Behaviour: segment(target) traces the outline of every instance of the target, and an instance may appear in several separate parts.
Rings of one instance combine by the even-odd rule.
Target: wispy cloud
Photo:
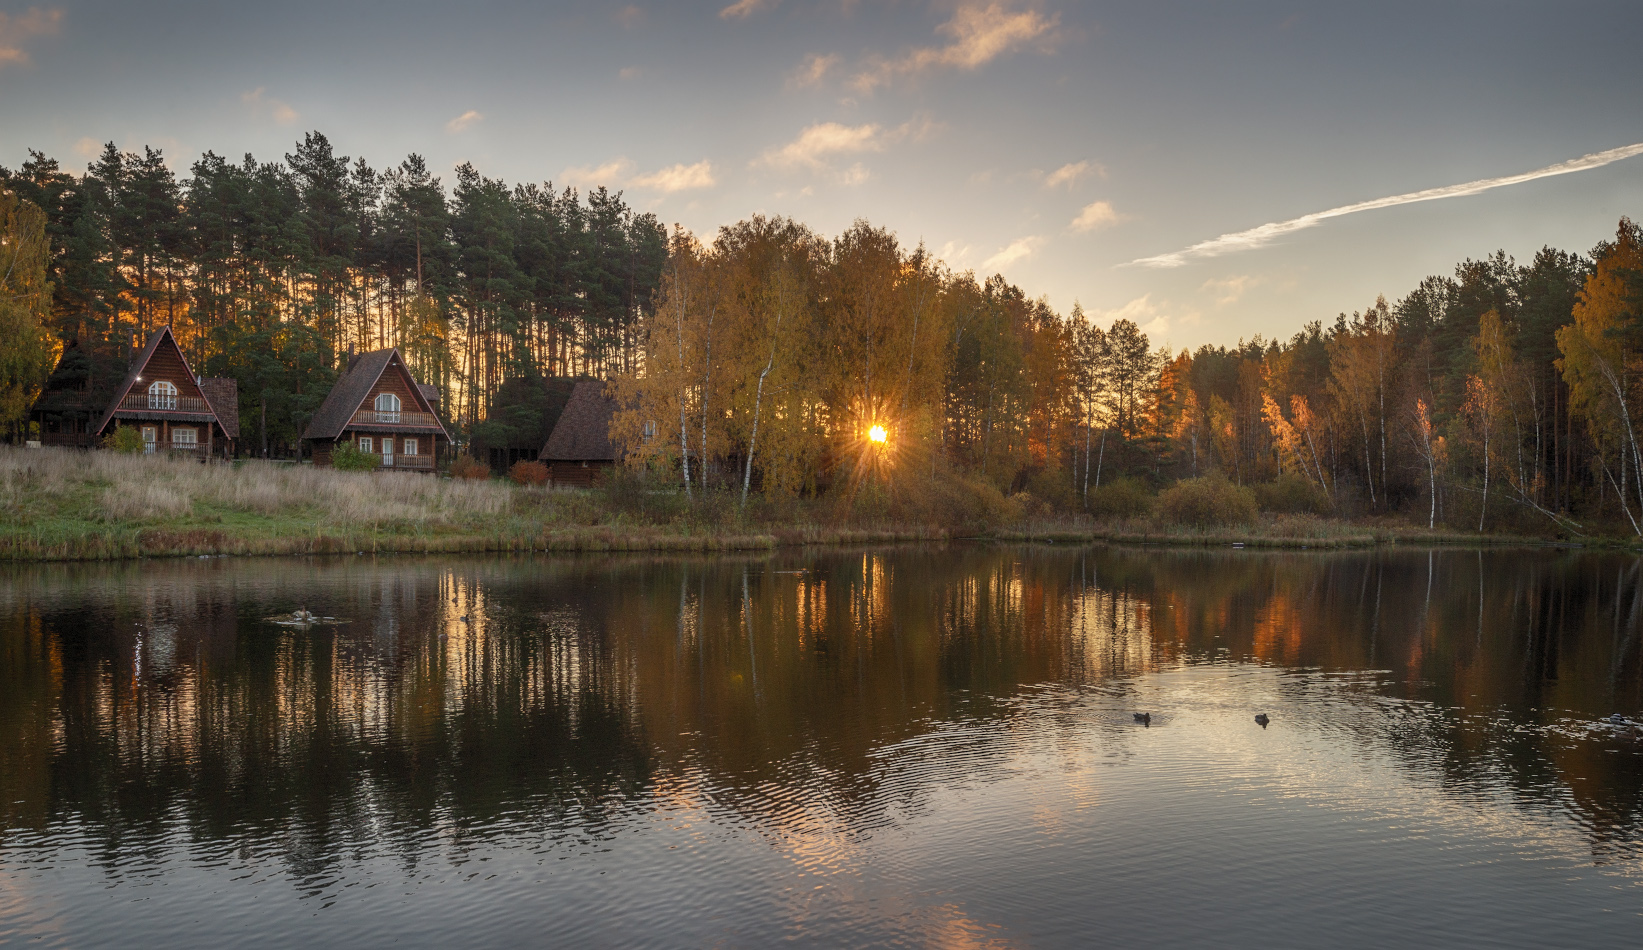
[[[626,81],[637,79],[642,75],[642,68],[635,66],[620,68],[618,75],[619,79]]]
[[[704,160],[690,165],[678,164],[647,174],[636,176],[630,180],[630,184],[636,187],[647,188],[667,193],[713,187],[716,183],[710,161]]]
[[[1168,268],[1183,266],[1193,259],[1210,258],[1263,247],[1288,234],[1316,226],[1328,219],[1361,212],[1421,202],[1473,195],[1499,188],[1551,177],[1594,169],[1643,153],[1643,142],[1588,155],[1525,173],[1434,188],[1351,204],[1283,221],[1267,223],[1247,230],[1222,235],[1175,252],[1136,259],[1129,264],[1147,267]]]
[[[627,178],[634,168],[633,163],[624,156],[597,166],[576,166],[565,169],[561,175],[561,182],[574,187],[620,186]]]
[[[789,75],[788,84],[791,87],[801,88],[815,85],[821,82],[832,68],[839,62],[840,58],[837,54],[811,54]]]
[[[1097,174],[1104,174],[1100,166],[1093,166],[1088,160],[1066,164],[1045,176],[1043,183],[1046,188],[1053,188],[1065,185],[1070,186],[1093,172]]]
[[[1075,233],[1087,233],[1115,225],[1125,220],[1125,216],[1115,210],[1109,201],[1099,200],[1086,205],[1069,225]]]
[[[647,173],[636,174],[636,164],[624,156],[596,166],[578,166],[565,169],[559,178],[563,183],[575,187],[586,188],[603,186],[610,188],[632,187],[658,191],[666,194],[713,187],[717,182],[710,160],[705,160],[692,164],[678,164]]]
[[[829,161],[837,156],[882,151],[885,146],[885,137],[882,126],[874,123],[850,126],[835,122],[826,122],[812,125],[802,130],[797,138],[786,145],[769,149],[754,163],[770,167],[791,169],[796,168],[820,169],[827,167]]]
[[[850,156],[884,151],[889,145],[906,140],[922,141],[944,128],[942,124],[922,116],[889,129],[875,123],[852,126],[834,122],[817,123],[803,129],[796,139],[784,145],[769,148],[751,163],[750,167],[763,167],[785,171],[807,170],[819,173],[835,169],[840,161]],[[842,173],[841,180],[847,184],[855,184],[868,178],[868,171],[857,162]]]
[[[484,119],[484,115],[476,110],[468,110],[447,122],[445,127],[447,131],[454,134],[463,131]]]
[[[1034,9],[996,0],[986,3],[966,2],[959,5],[950,19],[936,28],[950,41],[944,46],[911,48],[893,59],[873,61],[854,78],[853,86],[867,94],[898,79],[942,68],[974,70],[997,58],[1033,43],[1046,47],[1055,41],[1059,28],[1059,14],[1045,15]]]
[[[261,113],[266,109],[277,124],[286,125],[294,123],[300,117],[296,110],[283,101],[266,96],[266,86],[241,94],[241,101],[250,106],[255,113]]]
[[[25,65],[31,61],[24,45],[27,41],[39,36],[52,35],[58,32],[63,16],[62,10],[35,7],[22,14],[12,15],[0,12],[0,68],[10,65]]]
[[[617,21],[623,28],[632,28],[643,24],[646,19],[645,11],[639,7],[631,4],[621,8],[616,14]]]
[[[1224,307],[1235,303],[1250,289],[1264,282],[1262,278],[1249,275],[1237,275],[1228,278],[1210,279],[1203,284],[1200,290],[1214,295],[1216,307]]]
[[[1028,236],[1016,240],[984,261],[981,268],[985,271],[996,272],[1018,261],[1031,256],[1043,243],[1043,238],[1035,236]]]
[[[1155,303],[1149,293],[1133,299],[1116,309],[1091,311],[1091,317],[1096,322],[1105,324],[1109,327],[1119,320],[1127,320],[1133,323],[1155,343],[1170,331],[1172,324],[1171,315],[1165,310],[1169,302]],[[1196,311],[1183,314],[1181,322],[1195,326],[1201,319]]]
[[[738,0],[720,10],[719,15],[720,19],[743,19],[763,10],[773,8],[780,0]]]

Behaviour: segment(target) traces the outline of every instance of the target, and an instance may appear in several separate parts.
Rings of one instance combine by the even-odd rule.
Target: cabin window
[[[372,438],[361,436],[358,441],[359,450],[366,453],[370,453],[374,451]]]
[[[391,437],[384,437],[382,440],[381,453],[385,458],[393,456],[393,441]]]
[[[173,428],[171,433],[173,448],[192,449],[198,445],[197,430],[192,428]]]
[[[383,393],[375,396],[375,409],[381,421],[398,422],[401,408],[401,402],[398,396],[392,393]]]
[[[642,434],[643,441],[648,442],[652,440],[656,434],[657,426],[655,420],[648,420],[643,423]]]
[[[418,454],[418,439],[407,438],[402,440],[402,449],[401,454],[411,456]]]
[[[158,430],[157,426],[143,426],[141,430],[144,444],[144,449],[145,453],[152,453],[156,450]]]
[[[148,389],[148,405],[150,409],[174,410],[177,406],[177,388],[172,382],[162,380],[151,383]]]

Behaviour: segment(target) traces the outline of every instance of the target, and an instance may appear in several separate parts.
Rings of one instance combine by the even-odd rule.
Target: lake
[[[31,946],[711,946],[920,947],[1249,946],[1636,947],[1643,932],[1643,568],[1635,556],[1562,550],[1387,550],[1346,553],[960,545],[783,551],[770,556],[210,559],[18,566],[0,570],[0,942]],[[289,624],[297,609],[331,620]]]

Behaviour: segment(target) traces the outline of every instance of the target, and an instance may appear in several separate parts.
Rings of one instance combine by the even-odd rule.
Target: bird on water
[[[1134,721],[1150,727],[1150,713],[1134,713],[1133,715]]]
[[[1255,722],[1265,729],[1269,725],[1270,719],[1265,713],[1255,715]]]

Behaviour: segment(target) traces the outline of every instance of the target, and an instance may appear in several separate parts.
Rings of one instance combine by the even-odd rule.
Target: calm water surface
[[[1056,546],[797,551],[772,557],[214,560],[33,567],[0,571],[0,942],[31,946],[863,946],[1638,946],[1643,943],[1643,730],[1639,560],[1566,551],[1168,552]],[[302,629],[267,622],[301,606],[347,623]]]

